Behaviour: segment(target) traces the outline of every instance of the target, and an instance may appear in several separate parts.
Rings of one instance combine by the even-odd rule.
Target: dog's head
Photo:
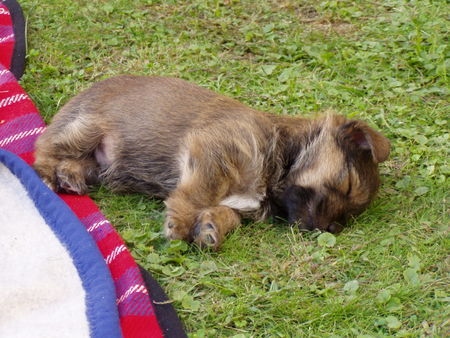
[[[335,233],[339,232],[351,217],[360,213],[365,209],[374,197],[380,184],[378,169],[378,164],[388,158],[390,150],[390,142],[382,135],[363,122],[354,120],[349,120],[342,116],[336,115],[331,115],[317,121],[312,127],[307,139],[291,164],[286,179],[286,187],[279,199],[285,216],[290,223],[298,223],[301,229],[318,229]]]

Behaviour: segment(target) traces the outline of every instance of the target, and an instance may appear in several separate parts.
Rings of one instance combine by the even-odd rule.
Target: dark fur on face
[[[241,217],[263,219],[269,216],[278,216],[309,230],[317,228],[335,233],[340,231],[349,218],[365,209],[374,197],[379,186],[378,164],[388,158],[390,147],[389,141],[362,121],[349,120],[339,115],[329,115],[315,119],[270,115],[252,109],[234,100],[179,79],[156,77],[120,76],[97,83],[68,102],[53,119],[52,123],[36,143],[36,160],[34,167],[51,188],[81,194],[85,193],[89,184],[102,183],[117,191],[140,192],[165,199],[167,210],[165,232],[168,238],[188,240],[217,249],[228,232],[240,224]]]
[[[318,229],[335,233],[339,232],[352,216],[356,216],[363,211],[374,197],[379,187],[378,163],[387,159],[390,147],[389,142],[380,134],[361,121],[349,121],[341,116],[328,116],[322,120],[311,133],[293,158],[296,163],[288,165],[288,174],[292,180],[287,179],[287,185],[282,191],[273,195],[272,202],[272,210],[275,215],[286,220],[290,223],[297,223],[301,229],[309,230]]]

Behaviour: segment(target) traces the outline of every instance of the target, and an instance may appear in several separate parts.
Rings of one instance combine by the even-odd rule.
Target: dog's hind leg
[[[99,168],[95,160],[91,155],[91,157],[80,159],[65,159],[59,162],[57,165],[55,174],[56,178],[57,190],[61,190],[70,193],[81,195],[86,194],[88,190],[88,185],[98,183],[98,178]]]
[[[71,110],[65,109],[65,111],[60,112],[59,115],[40,137],[36,143],[35,159],[34,168],[49,187],[55,191],[62,190],[70,193],[83,194],[87,192],[87,184],[95,183],[98,175],[98,166],[94,156],[95,149],[101,141],[102,135],[98,127],[84,115],[79,115],[76,109]]]

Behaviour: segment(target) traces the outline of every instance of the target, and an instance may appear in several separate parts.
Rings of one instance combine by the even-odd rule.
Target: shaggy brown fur
[[[350,216],[360,213],[374,197],[379,185],[378,164],[388,158],[390,145],[386,138],[363,122],[350,120],[338,115],[330,115],[312,120],[299,117],[276,116],[254,110],[234,100],[179,79],[159,77],[118,76],[98,83],[69,101],[54,118],[52,123],[37,141],[35,169],[52,189],[84,194],[88,185],[100,182],[117,191],[135,191],[163,198],[167,207],[165,234],[169,239],[182,239],[218,249],[228,231],[239,225],[242,216],[260,220],[270,215],[284,218],[291,223],[298,223],[301,229],[318,229],[339,232]]]

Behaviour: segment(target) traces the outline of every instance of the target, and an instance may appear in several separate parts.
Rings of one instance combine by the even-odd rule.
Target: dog
[[[52,190],[80,194],[86,194],[89,185],[102,183],[117,192],[137,192],[164,199],[167,211],[164,226],[165,235],[172,240],[178,239],[194,242],[203,247],[218,249],[229,231],[237,227],[243,217],[261,221],[270,216],[281,218],[306,230],[317,229],[334,233],[339,233],[350,218],[362,212],[374,198],[380,185],[378,165],[389,157],[390,140],[363,122],[332,114],[312,119],[301,117],[269,114],[252,109],[237,101],[178,78],[133,76],[123,75],[98,82],[69,101],[54,117],[52,122],[36,143],[34,168]]]

